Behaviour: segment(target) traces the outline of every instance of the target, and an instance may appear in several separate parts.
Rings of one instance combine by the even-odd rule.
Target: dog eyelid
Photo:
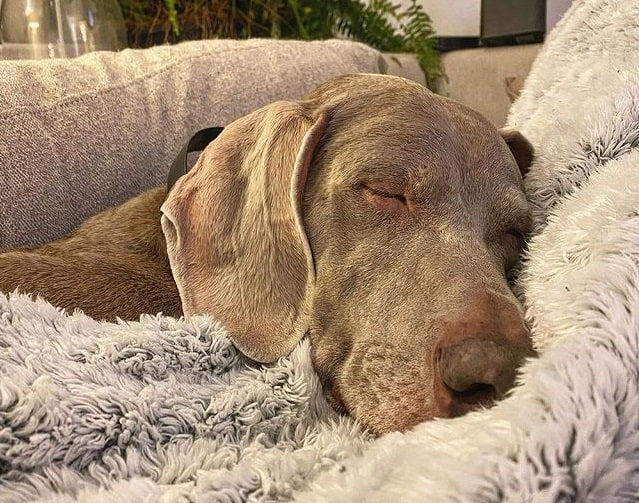
[[[526,240],[528,233],[523,231],[516,227],[512,227],[503,232],[501,240],[505,243],[508,249],[510,249],[509,253],[513,254],[513,250],[517,250],[516,251],[517,256],[526,245]]]
[[[360,183],[360,188],[370,193],[375,196],[390,199],[394,199],[401,203],[405,205],[408,203],[407,198],[402,191],[398,190],[385,186],[376,186],[376,184],[370,183]]]
[[[516,227],[513,226],[505,230],[501,235],[500,241],[503,247],[502,251],[506,269],[512,267],[519,257],[526,245],[526,237],[527,233],[522,231]]]
[[[511,235],[517,238],[523,243],[531,232],[533,227],[532,216],[526,212],[522,211],[520,212],[514,212],[506,222],[503,222],[502,233],[504,234]]]
[[[381,191],[374,190],[370,190],[376,195],[386,198],[390,198],[395,199],[399,201],[404,204],[407,204],[407,200],[405,196],[402,194],[398,194]]]
[[[504,233],[510,235],[522,241],[525,239],[525,235],[526,233],[516,228],[510,228]]]

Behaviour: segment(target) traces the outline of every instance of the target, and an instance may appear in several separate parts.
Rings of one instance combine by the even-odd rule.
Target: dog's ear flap
[[[289,353],[308,330],[307,305],[315,279],[314,263],[302,219],[303,194],[310,163],[329,120],[323,115],[312,119],[298,103],[278,102],[234,122],[203,152],[193,169],[176,183],[162,207],[162,224],[172,271],[180,294],[185,315],[210,314],[223,323],[235,345],[247,356],[261,362],[269,362]]]
[[[530,143],[519,131],[511,129],[502,129],[500,132],[504,140],[512,153],[521,173],[522,177],[525,177],[531,166],[534,154],[534,149]]]

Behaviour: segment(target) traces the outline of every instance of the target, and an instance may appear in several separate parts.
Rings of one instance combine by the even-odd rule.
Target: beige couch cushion
[[[437,85],[437,92],[461,102],[481,113],[498,127],[502,127],[505,123],[512,99],[516,96],[518,90],[514,88],[525,79],[542,44],[527,45],[481,48],[453,51],[444,54],[442,60],[448,79],[442,79]]]
[[[77,59],[34,61],[0,61],[0,249],[43,243],[65,235],[89,216],[109,206],[116,205],[150,187],[164,184],[170,163],[185,140],[196,130],[209,125],[224,125],[236,118],[277,99],[299,98],[318,84],[336,75],[355,72],[379,72],[386,67],[378,52],[362,44],[341,40],[310,42],[262,40],[244,41],[213,40],[114,53],[108,52],[88,54]]]
[[[427,87],[428,84],[426,76],[415,55],[406,53],[384,53],[383,57],[386,64],[386,70],[383,72],[390,75],[395,75],[415,81]]]

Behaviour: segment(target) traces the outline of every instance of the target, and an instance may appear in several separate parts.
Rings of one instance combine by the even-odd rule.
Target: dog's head
[[[403,430],[429,418],[456,416],[500,396],[512,386],[517,365],[531,350],[530,339],[522,321],[521,310],[507,284],[506,271],[516,261],[532,219],[522,188],[522,173],[530,164],[532,151],[527,141],[516,132],[500,133],[478,114],[402,78],[374,75],[354,75],[331,80],[299,102],[276,102],[232,123],[202,154],[192,171],[177,182],[163,206],[162,222],[171,264],[186,315],[210,313],[223,322],[237,347],[257,361],[271,361],[288,353],[306,333],[310,334],[314,364],[333,406],[353,414],[374,433]]]

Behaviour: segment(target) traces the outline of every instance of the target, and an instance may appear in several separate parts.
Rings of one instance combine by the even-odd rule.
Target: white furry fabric
[[[366,438],[351,420],[337,418],[323,398],[311,364],[307,343],[302,344],[287,358],[268,366],[254,364],[236,351],[220,326],[205,316],[186,323],[169,318],[144,316],[139,323],[110,324],[97,322],[79,313],[69,317],[44,302],[21,295],[0,296],[0,501],[81,501],[92,502],[244,501],[288,499],[291,493],[348,453],[358,452]]]
[[[68,318],[46,304],[18,296],[0,297],[0,501],[174,501],[220,501],[383,502],[418,501],[441,502],[628,502],[639,500],[639,113],[639,1],[578,0],[549,38],[510,117],[509,124],[520,129],[533,142],[538,154],[527,182],[538,226],[519,280],[540,358],[528,362],[512,395],[493,408],[453,420],[425,423],[405,434],[392,434],[370,442],[350,420],[339,420],[328,409],[311,368],[306,342],[273,366],[256,366],[236,353],[219,326],[206,317],[187,322],[145,316],[140,323],[102,325],[79,314]]]

